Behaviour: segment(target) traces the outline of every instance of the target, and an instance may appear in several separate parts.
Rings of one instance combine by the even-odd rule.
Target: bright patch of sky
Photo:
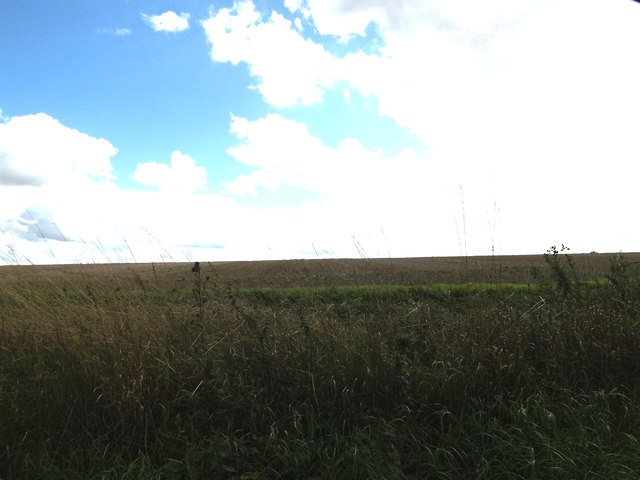
[[[340,0],[134,1],[51,2],[43,0],[23,0],[3,5],[0,28],[0,264],[333,257],[543,253],[552,244],[566,243],[575,251],[640,251],[640,225],[636,222],[640,145],[640,63],[636,60],[640,38],[640,4],[629,0],[486,0],[417,0],[412,2]]]

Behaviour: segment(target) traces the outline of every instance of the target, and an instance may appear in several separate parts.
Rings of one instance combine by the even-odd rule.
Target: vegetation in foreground
[[[216,282],[214,269],[193,273],[192,290],[161,288],[149,280],[113,278],[97,285],[86,280],[21,282],[0,290],[0,478],[161,478],[272,479],[577,478],[636,478],[640,467],[640,289],[637,275],[621,257],[613,258],[607,278],[578,283],[572,275],[572,259],[550,248],[538,285],[440,285],[425,287],[352,287],[232,290]]]

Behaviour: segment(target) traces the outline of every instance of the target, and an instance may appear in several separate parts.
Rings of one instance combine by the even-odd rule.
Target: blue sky
[[[554,243],[564,243],[579,251],[640,251],[640,229],[630,221],[638,208],[637,184],[640,122],[640,68],[635,47],[640,43],[640,7],[632,1],[523,0],[519,1],[419,0],[415,2],[330,0],[180,1],[107,0],[89,2],[18,0],[3,3],[0,29],[0,263],[34,263],[391,256],[540,253]]]

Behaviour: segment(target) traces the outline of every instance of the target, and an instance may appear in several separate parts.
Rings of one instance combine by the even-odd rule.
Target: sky
[[[552,245],[568,245],[572,252],[640,252],[640,56],[640,4],[630,0],[249,0],[235,1],[165,0],[5,0],[0,8],[0,264],[39,264],[483,255],[541,254]]]

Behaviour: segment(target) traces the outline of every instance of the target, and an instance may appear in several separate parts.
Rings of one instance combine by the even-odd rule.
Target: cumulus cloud
[[[321,46],[303,38],[288,19],[274,11],[267,19],[256,11],[252,1],[236,3],[233,8],[220,9],[202,23],[211,46],[211,58],[218,62],[229,62],[235,65],[244,61],[249,67],[251,74],[257,81],[255,86],[268,102],[278,107],[288,107],[298,104],[308,105],[321,102],[324,91],[335,83],[336,76],[335,69],[337,65],[334,57]]]
[[[63,125],[48,115],[39,114],[12,118],[9,123],[0,126],[0,206],[0,263],[56,263],[138,261],[186,261],[192,258],[266,258],[274,255],[267,245],[276,245],[278,235],[272,226],[283,224],[276,213],[259,212],[222,195],[197,191],[204,188],[206,180],[204,168],[196,165],[192,158],[178,151],[172,153],[170,166],[152,162],[138,165],[134,178],[148,185],[160,187],[160,191],[144,191],[120,188],[114,183],[109,160],[116,150],[108,141],[92,137]]]
[[[394,6],[383,1],[363,1],[347,2],[340,0],[298,0],[291,3],[288,7],[294,13],[299,11],[307,18],[311,17],[320,35],[336,35],[344,42],[348,41],[354,35],[364,36],[366,28],[370,23],[374,22],[383,27],[387,25],[387,8],[407,8],[408,2],[393,2]]]
[[[6,124],[0,125],[0,256],[0,262],[69,263],[82,262],[186,260],[191,254],[200,256],[207,252],[230,252],[238,258],[248,255],[250,240],[235,240],[236,234],[255,239],[252,213],[218,194],[191,194],[193,190],[204,186],[205,172],[187,155],[175,151],[171,157],[171,165],[143,164],[138,173],[146,183],[166,188],[158,192],[123,190],[116,185],[111,174],[110,158],[117,151],[107,140],[94,138],[63,125],[48,115],[40,114],[22,117],[14,117]],[[203,210],[216,217],[214,225],[202,219]],[[248,222],[246,228],[238,228],[235,223],[239,217]],[[176,189],[184,195],[175,195]]]
[[[379,149],[369,150],[354,138],[346,138],[335,147],[328,146],[310,133],[305,125],[277,114],[255,120],[232,116],[231,131],[237,138],[238,143],[226,152],[237,161],[255,168],[250,174],[240,176],[225,186],[230,194],[261,196],[267,191],[285,191],[289,186],[316,193],[316,197],[295,209],[264,212],[263,217],[279,228],[280,240],[270,240],[273,249],[281,255],[291,256],[291,252],[314,256],[316,251],[338,256],[359,256],[359,249],[369,256],[387,256],[390,250],[408,255],[419,255],[428,241],[431,252],[457,254],[456,232],[451,210],[443,207],[449,200],[441,179],[432,175],[433,165],[408,148],[393,156],[386,155]],[[433,231],[434,225],[439,225],[438,232]]]
[[[458,9],[448,7],[446,2],[429,1],[407,2],[350,2],[342,0],[304,1],[287,1],[285,5],[293,12],[300,12],[311,17],[321,35],[336,35],[345,41],[354,35],[364,35],[366,27],[374,21],[381,30],[382,42],[381,52],[369,55],[361,51],[341,58],[332,54],[322,46],[302,36],[300,19],[296,18],[295,26],[276,11],[267,16],[256,11],[252,1],[238,2],[232,8],[220,9],[202,23],[211,46],[211,58],[217,62],[246,63],[257,83],[253,86],[261,92],[267,102],[279,108],[320,103],[325,91],[344,82],[349,83],[365,95],[374,95],[380,99],[380,114],[391,116],[400,124],[420,133],[431,126],[423,127],[424,122],[413,118],[426,112],[418,107],[428,107],[429,116],[446,113],[432,105],[452,81],[467,96],[454,92],[460,104],[486,87],[487,72],[496,66],[479,52],[469,51],[469,46],[486,45],[499,30],[509,31],[508,27],[520,22],[539,6],[531,0],[510,8],[502,1],[494,0],[490,8],[484,9],[471,2],[457,2]],[[475,74],[480,74],[480,84],[469,90],[468,85]]]
[[[412,2],[327,0],[287,1],[286,6],[293,12],[309,12],[320,33],[343,36],[363,33],[363,28],[373,21],[379,25],[383,45],[375,55],[361,51],[339,58],[304,37],[288,21],[276,13],[264,18],[249,0],[219,11],[203,23],[212,46],[211,55],[214,61],[246,62],[265,100],[277,107],[319,103],[327,89],[348,83],[352,90],[378,99],[378,114],[393,118],[397,124],[418,134],[435,151],[466,163],[475,157],[499,170],[518,152],[529,159],[548,154],[548,149],[561,151],[576,147],[585,154],[589,143],[608,138],[600,132],[609,132],[620,142],[628,133],[630,124],[637,126],[640,95],[634,85],[640,81],[640,64],[635,61],[633,45],[640,43],[637,9],[630,2],[607,5],[597,2],[528,0],[521,2],[494,0],[487,2],[428,0]],[[599,24],[606,34],[594,35],[595,26]],[[614,128],[610,118],[620,118],[620,127]]]
[[[198,190],[204,190],[206,183],[206,172],[204,168],[200,166],[196,166],[195,162],[190,156],[179,151],[174,151],[171,156],[171,165],[161,164],[154,162],[144,163],[138,164],[134,174],[130,177],[134,180],[145,185],[158,187],[162,190],[174,192],[191,193]]]
[[[78,239],[77,233],[83,231],[87,220],[100,216],[101,210],[111,203],[110,195],[105,192],[113,186],[110,159],[117,151],[107,140],[95,138],[63,125],[48,115],[41,114],[13,117],[6,124],[0,124],[0,203],[3,207],[0,212],[0,256],[4,261],[8,258],[28,258],[32,261],[50,263],[55,259],[49,246],[38,246],[42,241],[65,244]],[[3,254],[7,247],[13,253],[8,256]],[[69,246],[69,253],[73,255],[73,248]]]
[[[631,86],[640,80],[640,66],[635,62],[633,46],[640,42],[640,31],[636,28],[640,13],[629,3],[619,2],[610,5],[595,1],[563,0],[557,3],[543,0],[473,2],[469,0],[425,0],[412,2],[339,0],[310,0],[294,5],[299,9],[308,9],[320,33],[343,36],[362,33],[362,26],[375,21],[380,28],[382,43],[379,54],[352,53],[339,60],[333,85],[342,79],[363,94],[375,96],[379,101],[379,114],[392,117],[399,125],[415,132],[428,144],[459,158],[481,155],[490,158],[504,158],[527,143],[532,148],[532,134],[559,144],[558,149],[582,143],[606,138],[602,131],[610,132],[620,140],[627,135],[629,125],[639,123],[634,113],[640,105],[640,93]],[[612,133],[611,117],[620,118],[621,130]]]
[[[46,114],[40,113],[35,115],[13,117],[6,123],[0,125],[0,185],[41,185],[45,183],[66,183],[70,177],[84,176],[96,179],[112,179],[110,159],[117,151],[107,140],[94,138],[62,125],[56,120]]]
[[[437,204],[447,211],[429,213],[429,222],[435,225],[438,214],[443,225],[453,225],[475,238],[467,243],[474,252],[488,252],[494,237],[520,252],[535,252],[562,237],[575,248],[598,249],[592,226],[595,219],[620,242],[633,237],[618,206],[605,214],[597,185],[619,185],[607,195],[608,205],[632,205],[633,175],[618,175],[636,163],[640,150],[634,132],[640,131],[640,68],[634,46],[640,44],[640,11],[630,2],[604,3],[590,0],[503,2],[496,0],[482,5],[466,1],[440,1],[402,2],[287,2],[295,13],[309,12],[320,33],[342,36],[360,34],[369,21],[378,22],[381,45],[376,55],[359,51],[340,58],[323,51],[323,82],[308,74],[293,84],[286,84],[287,70],[268,69],[270,59],[285,52],[290,64],[307,73],[316,71],[306,61],[318,46],[305,41],[303,50],[259,49],[254,32],[267,32],[275,17],[260,17],[249,1],[215,18],[223,25],[212,40],[214,61],[246,61],[267,102],[280,107],[301,103],[301,92],[313,89],[319,103],[326,88],[344,88],[377,99],[378,114],[392,118],[400,126],[416,133],[430,149],[429,170],[421,163],[407,163],[404,178],[393,169],[388,177],[402,185],[417,178],[430,178],[430,187],[413,184],[386,190],[394,198],[404,198],[409,205]],[[344,199],[342,209],[333,209],[342,216],[357,196],[336,196],[350,182],[363,197],[377,199],[360,190],[363,182],[344,170],[358,163],[330,159],[345,158],[341,150],[318,146],[301,127],[276,118],[255,123],[236,120],[234,128],[251,140],[228,151],[239,161],[257,168],[227,185],[230,192],[252,194],[290,184]],[[281,81],[287,88],[282,97],[267,94],[261,86]],[[362,178],[385,170],[369,159],[360,166]],[[254,131],[260,123],[283,145],[274,145]],[[291,26],[279,22],[282,37],[301,35]],[[567,228],[562,211],[568,209],[576,213],[571,231]],[[329,171],[334,175],[334,190],[325,180]],[[375,158],[375,151],[360,152],[360,158]],[[457,246],[460,236],[448,235],[449,243]],[[525,231],[550,232],[521,238]],[[419,195],[427,187],[437,195]],[[264,149],[264,162],[257,151]],[[465,213],[460,210],[464,196]]]
[[[253,258],[296,258],[315,255],[314,249],[342,256],[356,255],[352,234],[374,255],[366,240],[380,235],[380,224],[391,238],[397,235],[389,219],[398,222],[409,213],[390,212],[400,202],[407,201],[405,193],[418,191],[403,178],[410,169],[418,182],[417,168],[422,161],[409,151],[390,159],[377,150],[368,150],[353,139],[346,140],[335,148],[328,147],[309,133],[305,125],[276,115],[252,121],[232,116],[231,128],[238,142],[230,151],[233,158],[257,169],[244,188],[240,177],[227,188],[240,195],[255,190],[293,186],[319,193],[322,199],[294,208],[281,207],[255,208],[224,194],[198,193],[193,190],[205,184],[204,172],[186,153],[173,152],[170,166],[151,162],[139,165],[134,178],[147,184],[160,187],[159,191],[120,190],[111,179],[73,173],[73,163],[62,164],[64,172],[43,171],[42,183],[7,185],[0,189],[0,261],[32,261],[38,263],[185,260],[192,258],[248,259]],[[87,140],[80,134],[63,136],[59,147],[68,152],[78,150]],[[39,129],[31,133],[34,144],[65,127],[49,120],[50,132]],[[14,148],[15,164],[20,165],[23,152]],[[425,225],[413,222],[413,239]],[[174,184],[180,177],[188,187],[178,186]],[[29,131],[32,124],[26,123],[22,126]],[[86,154],[100,155],[99,149]]]
[[[367,184],[372,184],[380,179],[375,176],[376,166],[380,163],[382,155],[380,151],[369,151],[354,139],[345,139],[336,149],[325,146],[319,138],[311,136],[306,125],[283,117],[277,114],[270,114],[264,118],[253,121],[238,117],[232,117],[231,131],[240,141],[239,145],[228,149],[227,153],[240,163],[256,167],[255,171],[248,175],[239,176],[234,182],[226,185],[232,193],[256,195],[258,186],[272,191],[281,186],[300,187],[308,191],[323,194],[334,194],[345,189],[353,191],[355,182],[360,174],[367,177]]]
[[[227,153],[237,161],[258,168],[249,176],[241,176],[232,183],[227,185],[232,192],[242,194],[242,193],[257,194],[255,189],[258,185],[273,191],[282,183],[292,186],[302,186],[313,191],[314,187],[310,182],[313,173],[308,169],[316,168],[327,151],[319,139],[311,137],[305,124],[286,119],[276,114],[271,114],[264,118],[251,122],[244,118],[232,116],[231,131],[241,142],[239,146],[228,148]]]
[[[189,28],[189,23],[190,13],[182,13],[179,15],[172,11],[168,11],[159,15],[153,15],[141,14],[144,21],[149,25],[157,32],[162,31],[175,33],[183,31]]]
[[[97,139],[64,126],[49,116],[41,114],[27,117],[14,117],[8,124],[0,126],[0,144],[3,182],[0,191],[0,263],[61,263],[129,261],[186,261],[191,259],[216,258],[231,259],[297,257],[297,236],[281,235],[292,228],[288,220],[298,213],[284,209],[257,209],[240,205],[232,199],[219,194],[193,191],[204,186],[206,173],[187,155],[177,151],[171,155],[171,166],[154,163],[141,164],[136,171],[136,179],[161,187],[160,191],[125,190],[118,187],[110,174],[109,158],[116,150],[105,140]],[[37,173],[37,179],[28,176],[33,172]]]
[[[12,155],[5,151],[0,151],[0,185],[9,186],[39,186],[44,184],[44,179],[36,174],[23,173],[16,165]]]
[[[231,131],[239,139],[239,145],[229,148],[226,152],[238,162],[256,168],[250,175],[242,175],[226,186],[232,194],[257,195],[260,189],[275,190],[281,187],[299,187],[304,190],[318,194],[325,199],[342,202],[345,209],[357,199],[359,204],[367,204],[366,210],[385,211],[398,208],[410,199],[415,202],[432,194],[424,192],[433,188],[433,179],[429,176],[430,166],[427,160],[419,157],[413,150],[406,149],[396,156],[385,156],[381,149],[369,150],[354,138],[346,138],[335,147],[328,147],[318,138],[311,135],[306,125],[283,117],[277,114],[270,114],[263,118],[252,121],[238,117],[232,117]]]

